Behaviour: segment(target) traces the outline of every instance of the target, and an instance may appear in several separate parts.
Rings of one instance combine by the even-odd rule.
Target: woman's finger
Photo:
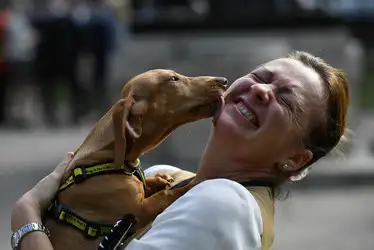
[[[65,158],[56,168],[52,173],[48,175],[40,181],[29,191],[27,195],[29,199],[34,200],[42,210],[46,209],[54,197],[60,185],[62,177],[70,163],[73,158],[74,153],[69,152]]]
[[[68,152],[67,156],[61,161],[54,171],[54,172],[62,177],[64,173],[68,170],[70,163],[74,156],[74,152]]]

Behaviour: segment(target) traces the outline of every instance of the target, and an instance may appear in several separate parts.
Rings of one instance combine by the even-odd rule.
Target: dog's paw
[[[153,176],[145,179],[147,188],[146,191],[147,196],[149,196],[159,191],[170,187],[173,180],[173,179],[170,175],[164,174],[157,174]]]
[[[171,183],[175,180],[174,179],[171,175],[168,174],[158,173],[153,176],[154,177],[159,177],[169,182],[170,183]]]

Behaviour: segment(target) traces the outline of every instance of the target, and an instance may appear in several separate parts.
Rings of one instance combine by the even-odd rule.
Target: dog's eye
[[[170,80],[173,81],[179,81],[179,78],[175,76],[172,76]]]

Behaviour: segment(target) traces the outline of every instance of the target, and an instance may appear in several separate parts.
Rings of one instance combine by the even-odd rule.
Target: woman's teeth
[[[243,103],[239,102],[237,105],[238,108],[241,113],[248,119],[249,119],[251,115],[249,111],[244,105]]]
[[[257,127],[258,127],[258,123],[256,118],[253,113],[252,113],[246,108],[242,102],[239,102],[237,105],[238,109],[243,116],[247,119],[254,125]]]

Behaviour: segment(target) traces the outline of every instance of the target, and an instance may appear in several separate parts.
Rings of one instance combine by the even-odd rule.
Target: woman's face
[[[281,58],[264,64],[257,68],[247,75],[236,80],[230,87],[225,95],[225,103],[220,113],[215,119],[215,126],[214,133],[226,142],[227,148],[237,159],[262,166],[269,166],[278,163],[285,164],[291,157],[306,161],[305,156],[297,156],[304,151],[301,144],[302,134],[307,131],[309,125],[318,115],[318,111],[324,107],[324,90],[321,78],[314,70],[293,59]]]

